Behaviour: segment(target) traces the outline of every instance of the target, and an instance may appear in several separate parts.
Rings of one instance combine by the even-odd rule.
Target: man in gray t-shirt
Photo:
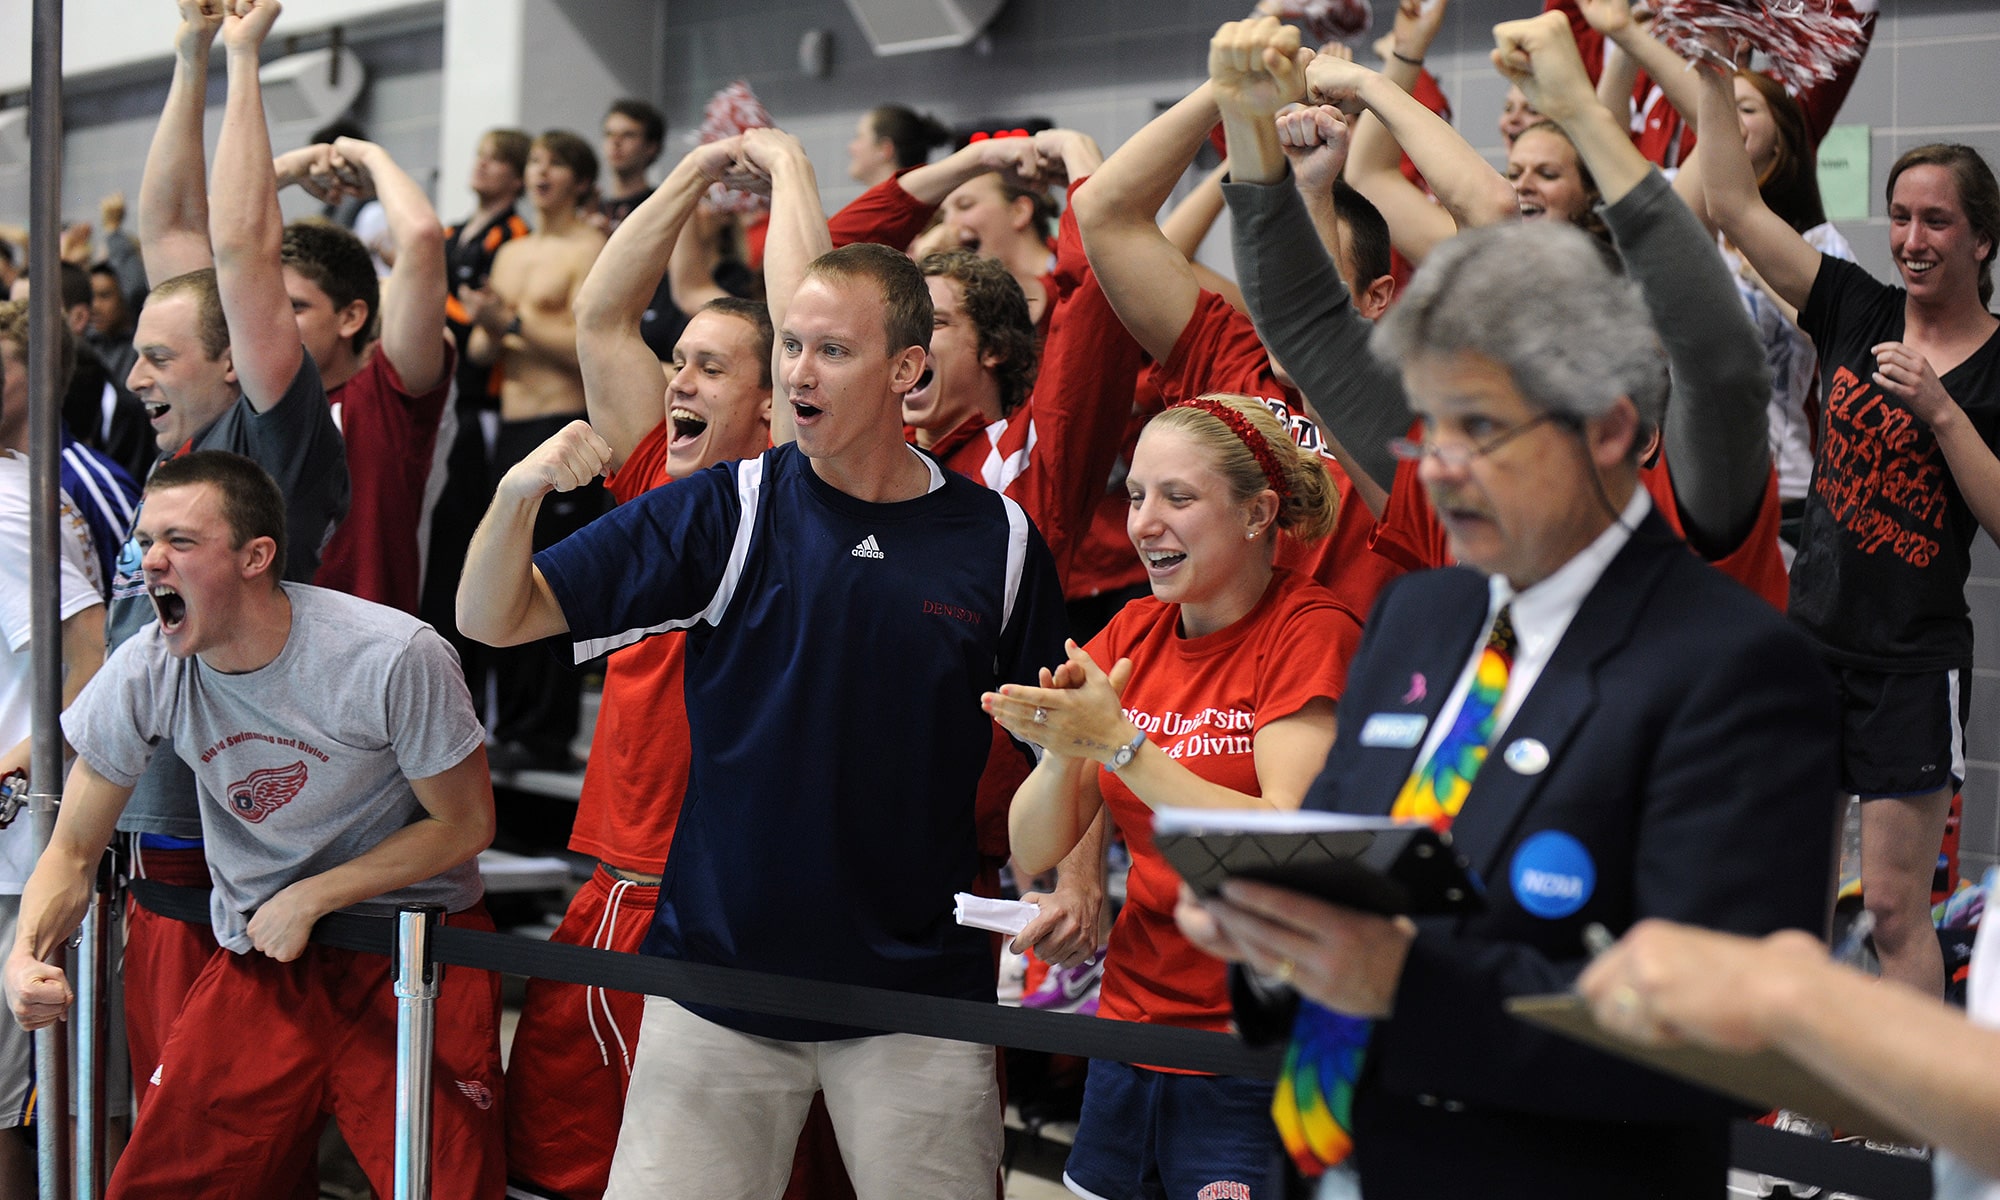
[[[330,1107],[379,1191],[392,1191],[390,1130],[378,1112],[393,1089],[393,1000],[387,958],[307,944],[315,921],[332,911],[385,912],[406,901],[439,902],[462,924],[488,928],[474,856],[491,841],[494,816],[482,734],[453,651],[433,630],[403,613],[338,593],[285,582],[286,510],[280,489],[253,461],[225,452],[199,451],[165,462],[152,474],[138,527],[147,595],[159,619],[123,644],[65,714],[65,731],[78,754],[53,837],[23,892],[18,934],[3,974],[8,1000],[24,1028],[58,1020],[71,998],[57,956],[87,903],[93,870],[159,738],[168,736],[203,786],[201,819],[214,886],[210,920],[220,945],[200,973],[167,1037],[111,1188],[165,1194],[278,1195],[292,1180],[282,1177],[322,1111]],[[505,1186],[498,1112],[497,980],[489,973],[455,969],[447,975],[438,1005],[437,1195],[491,1196]],[[241,1031],[255,1031],[256,1062],[214,1051]]]

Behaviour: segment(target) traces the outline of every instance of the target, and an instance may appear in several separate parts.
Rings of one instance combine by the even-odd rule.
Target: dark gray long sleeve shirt
[[[1765,409],[1770,381],[1760,343],[1710,236],[1657,171],[1603,213],[1632,277],[1640,286],[1669,358],[1673,382],[1662,433],[1683,524],[1693,545],[1707,557],[1719,558],[1736,547],[1754,524],[1766,485],[1770,466]],[[1290,178],[1273,184],[1226,183],[1239,283],[1261,338],[1301,389],[1330,435],[1339,439],[1368,474],[1387,489],[1395,467],[1386,442],[1404,431],[1411,415],[1398,370],[1373,358],[1367,343],[1373,324],[1358,313]]]
[[[1345,285],[1317,234],[1301,197],[1289,177],[1273,185],[1225,182],[1222,189],[1230,211],[1237,278],[1259,336],[1303,394],[1327,433],[1342,443],[1359,467],[1386,491],[1391,485],[1396,465],[1387,443],[1407,430],[1411,415],[1397,369],[1377,361],[1367,347],[1373,323],[1356,311]]]

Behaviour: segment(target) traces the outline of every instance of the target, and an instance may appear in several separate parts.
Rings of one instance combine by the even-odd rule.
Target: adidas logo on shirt
[[[878,559],[884,559],[885,555],[880,548],[874,535],[870,535],[850,550],[850,554],[856,557]]]

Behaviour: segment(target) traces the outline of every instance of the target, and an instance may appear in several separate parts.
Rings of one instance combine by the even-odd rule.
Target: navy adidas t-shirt
[[[718,465],[632,500],[535,558],[567,618],[579,662],[670,629],[687,629],[686,699],[692,744],[691,773],[645,952],[676,959],[991,1002],[995,984],[985,934],[955,925],[953,896],[976,876],[974,794],[992,739],[977,697],[1003,682],[1030,682],[1063,658],[1064,608],[1053,562],[1041,538],[1016,503],[935,466],[928,494],[888,505],[862,502],[823,483],[791,445],[748,461]],[[804,1041],[857,1036],[857,1029],[691,1005],[700,1015],[753,1035]]]

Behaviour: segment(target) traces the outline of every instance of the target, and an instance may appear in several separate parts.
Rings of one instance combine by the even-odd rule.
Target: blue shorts
[[[1278,1200],[1283,1196],[1283,1147],[1269,1114],[1275,1086],[1271,1081],[1159,1072],[1119,1063],[1091,1060],[1074,1144],[1063,1177],[1070,1190],[1089,1200]]]

